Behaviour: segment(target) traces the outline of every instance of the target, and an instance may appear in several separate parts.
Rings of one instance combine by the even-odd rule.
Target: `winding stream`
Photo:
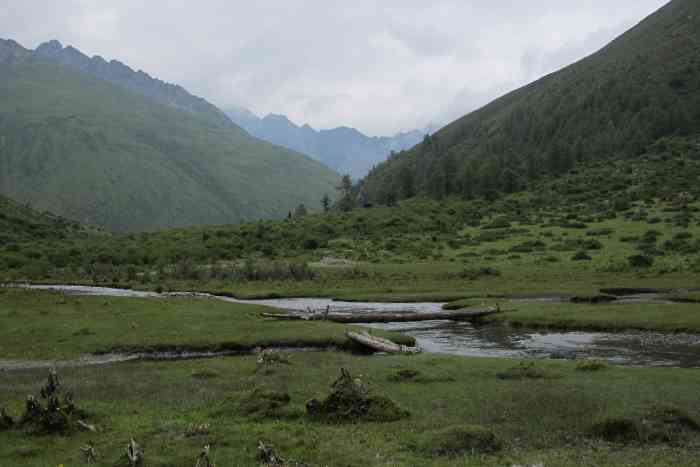
[[[700,368],[700,335],[634,331],[610,333],[602,332],[548,331],[523,328],[515,328],[499,324],[477,325],[467,322],[436,321],[411,323],[372,324],[367,327],[396,331],[414,337],[424,351],[436,353],[481,357],[526,358],[602,359],[614,364],[629,366]],[[325,309],[328,305],[335,312],[361,313],[382,311],[391,312],[435,312],[441,309],[442,303],[369,303],[334,301],[330,299],[314,298],[243,300],[200,293],[159,293],[109,288],[55,285],[47,286],[28,286],[33,289],[62,291],[67,294],[164,299],[182,297],[196,297],[206,299],[215,299],[228,302],[264,305],[287,311],[300,311]],[[122,361],[147,357],[146,356],[104,356],[106,360]],[[216,355],[177,355],[178,358],[198,358]],[[538,300],[534,297],[520,300]]]

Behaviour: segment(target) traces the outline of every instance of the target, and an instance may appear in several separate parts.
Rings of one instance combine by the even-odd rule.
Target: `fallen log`
[[[489,307],[485,308],[472,308],[456,310],[446,310],[438,312],[423,313],[409,312],[387,312],[353,313],[304,314],[286,313],[282,314],[278,313],[262,313],[261,316],[268,318],[286,320],[325,320],[339,323],[350,324],[377,323],[406,322],[431,321],[438,320],[472,320],[498,313],[502,311],[499,307]]]
[[[349,339],[365,346],[380,352],[391,353],[407,353],[411,354],[418,353],[421,351],[419,347],[410,347],[397,344],[389,340],[379,337],[370,335],[366,332],[361,332],[347,331],[345,334]]]

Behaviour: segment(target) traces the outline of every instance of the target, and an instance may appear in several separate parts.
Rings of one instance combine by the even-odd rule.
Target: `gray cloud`
[[[259,0],[252,2],[217,0],[126,0],[114,1],[92,0],[1,0],[0,34],[32,48],[53,37],[89,53],[115,58],[165,80],[175,82],[221,107],[244,106],[260,114],[283,113],[298,122],[321,128],[343,125],[354,126],[370,134],[387,134],[435,123],[441,124],[481,106],[501,94],[588,55],[664,4],[668,0],[579,0],[575,2],[556,0],[517,1],[513,0],[353,0]]]

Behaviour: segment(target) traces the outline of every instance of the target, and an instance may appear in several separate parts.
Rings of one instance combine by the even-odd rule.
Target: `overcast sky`
[[[297,123],[308,123],[317,128],[349,125],[375,136],[422,127],[430,123],[443,124],[481,106],[497,96],[592,53],[666,3],[665,0],[199,0],[0,0],[0,37],[15,39],[29,49],[54,38],[92,55],[114,58],[169,82],[175,82],[224,109],[235,105],[248,108],[259,114],[284,113]]]

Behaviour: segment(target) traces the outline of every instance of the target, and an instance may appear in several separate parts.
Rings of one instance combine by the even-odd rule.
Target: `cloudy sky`
[[[0,0],[0,37],[13,38],[29,49],[54,38],[92,55],[115,58],[162,79],[180,84],[223,108],[237,106],[249,108],[260,115],[279,113],[288,115],[293,121],[323,128],[345,125],[376,135],[445,123],[474,109],[508,91],[592,53],[669,1],[665,0],[256,0]]]

